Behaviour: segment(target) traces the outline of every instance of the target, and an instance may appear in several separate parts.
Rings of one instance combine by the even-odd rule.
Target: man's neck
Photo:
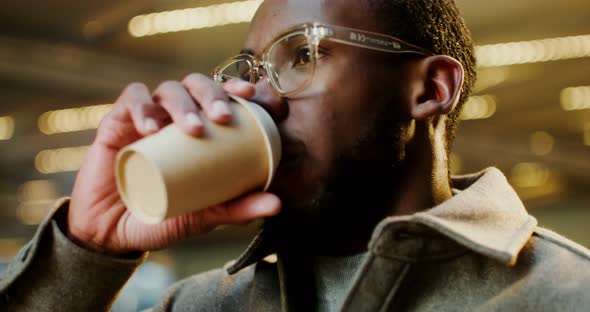
[[[447,154],[445,147],[444,131],[435,131],[434,126],[422,123],[416,126],[406,150],[406,154],[399,179],[404,182],[397,183],[397,189],[392,191],[393,197],[391,203],[390,215],[408,215],[431,208],[442,203],[452,197]],[[441,119],[438,127],[445,126]]]

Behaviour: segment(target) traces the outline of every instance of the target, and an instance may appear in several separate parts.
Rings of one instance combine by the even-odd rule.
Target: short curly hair
[[[454,111],[449,114],[446,126],[447,144],[447,153],[451,150],[459,120],[462,107],[467,100],[475,83],[477,76],[476,60],[471,35],[458,9],[453,0],[367,0],[371,11],[375,16],[385,31],[403,40],[430,50],[436,54],[447,55],[455,58],[463,65],[465,73],[463,88],[459,103]]]

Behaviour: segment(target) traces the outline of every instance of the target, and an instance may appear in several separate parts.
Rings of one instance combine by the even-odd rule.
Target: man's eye
[[[297,49],[296,49],[294,57],[293,67],[304,66],[310,63],[311,61],[311,52],[309,48],[310,47],[304,46],[306,47],[301,47]]]

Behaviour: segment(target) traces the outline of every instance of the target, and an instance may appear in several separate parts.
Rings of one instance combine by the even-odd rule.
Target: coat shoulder
[[[581,264],[590,265],[590,250],[550,230],[541,227],[537,227],[533,233],[533,237],[536,237],[545,247],[549,249],[553,249],[561,251],[558,255],[569,256],[576,260],[581,262]]]
[[[590,251],[586,248],[550,230],[539,227],[537,227],[527,245],[521,253],[519,262],[529,271],[530,282],[540,290],[539,294],[544,294],[547,298],[549,294],[555,294],[562,299],[568,298],[570,302],[581,301],[585,304],[590,304],[590,300],[587,296],[587,291],[590,287]]]
[[[484,272],[495,274],[485,274],[485,279],[490,281],[494,285],[485,290],[490,296],[482,306],[482,310],[508,311],[585,311],[590,305],[590,297],[586,294],[590,288],[590,252],[582,246],[554,232],[543,228],[537,227],[530,238],[521,251],[515,266],[507,267],[496,264]]]

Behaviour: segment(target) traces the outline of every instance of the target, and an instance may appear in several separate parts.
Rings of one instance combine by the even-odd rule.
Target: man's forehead
[[[274,38],[289,28],[299,24],[314,21],[345,26],[360,28],[366,28],[366,23],[368,19],[366,5],[366,0],[265,0],[257,12],[251,24],[249,33],[246,42],[246,47],[258,53]]]

